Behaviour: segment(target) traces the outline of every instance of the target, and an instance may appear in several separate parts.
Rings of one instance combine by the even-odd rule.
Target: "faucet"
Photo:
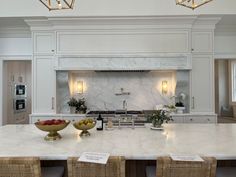
[[[127,101],[125,100],[123,100],[123,109],[126,110],[127,110]]]

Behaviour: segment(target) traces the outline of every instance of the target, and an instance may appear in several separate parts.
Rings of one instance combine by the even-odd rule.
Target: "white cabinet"
[[[212,53],[213,51],[213,32],[211,31],[194,31],[196,32],[192,32],[192,52],[195,53]]]
[[[202,124],[209,123],[217,123],[217,118],[216,114],[210,114],[206,115],[208,114],[203,115],[199,114],[200,115],[196,114],[175,114],[171,116],[173,120],[173,121],[169,122],[172,123],[204,123]]]
[[[55,99],[56,91],[56,73],[54,69],[54,61],[53,57],[47,56],[36,56],[38,57],[34,57],[33,64],[33,113],[55,113],[56,111],[55,105],[56,101]]]
[[[55,45],[54,34],[53,32],[35,32],[33,33],[34,49],[34,54],[39,55],[47,55],[54,54],[55,49]]]
[[[172,120],[170,123],[184,123],[184,116],[171,116]]]
[[[199,116],[199,115],[194,116],[195,115],[186,117],[185,116],[184,123],[214,123],[218,122],[216,120],[216,116],[201,116],[203,115]]]
[[[211,55],[193,55],[192,64],[193,64],[191,74],[191,101],[190,99],[191,107],[191,112],[209,112],[213,113],[214,111],[214,93],[213,86],[214,82],[213,77],[213,56]]]

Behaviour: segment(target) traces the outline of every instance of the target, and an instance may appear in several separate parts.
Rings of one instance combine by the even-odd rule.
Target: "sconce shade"
[[[168,82],[166,81],[162,81],[162,94],[167,94],[168,90]]]
[[[69,9],[73,9],[74,4],[75,0],[38,0],[41,2],[50,10],[56,10]]]
[[[83,85],[83,81],[77,81],[77,92],[78,94],[82,94],[84,90]]]
[[[211,1],[214,1],[212,0],[176,0],[176,4],[179,5],[189,8],[193,10],[196,8],[197,8]]]

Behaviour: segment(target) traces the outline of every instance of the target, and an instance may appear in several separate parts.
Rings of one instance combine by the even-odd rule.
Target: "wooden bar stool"
[[[68,163],[68,177],[125,177],[125,161],[124,157],[123,157],[111,156],[113,157],[109,157],[107,164],[103,165],[104,164],[99,164],[83,162],[78,162],[78,157],[72,157],[68,158],[67,165]]]
[[[40,159],[37,157],[0,157],[0,177],[62,177],[64,173],[64,167],[47,167],[41,168],[40,163]]]
[[[192,162],[180,161],[174,161],[169,157],[159,157],[157,160],[157,166],[148,166],[146,169],[146,177],[215,177],[216,173],[216,159],[212,157],[203,157],[201,158],[205,161],[201,162],[191,161]]]

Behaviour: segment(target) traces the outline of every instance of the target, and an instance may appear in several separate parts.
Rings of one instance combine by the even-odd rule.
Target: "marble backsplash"
[[[170,98],[177,94],[175,93],[183,92],[188,95],[189,91],[189,77],[188,79],[189,71],[161,71],[139,72],[106,72],[84,71],[69,72],[65,71],[57,71],[57,113],[69,113],[69,107],[67,104],[68,99],[73,96],[77,98],[85,98],[88,110],[111,110],[122,109],[124,99],[127,103],[127,109],[132,110],[151,110],[156,108],[156,105],[163,104],[170,104],[175,102],[175,100]],[[84,94],[79,94],[75,93],[74,88],[74,83],[77,81],[83,81],[84,87]],[[162,94],[161,85],[164,80],[168,82],[168,93],[165,95]],[[117,95],[121,92],[121,88],[123,88],[125,92],[129,92],[129,95]]]

